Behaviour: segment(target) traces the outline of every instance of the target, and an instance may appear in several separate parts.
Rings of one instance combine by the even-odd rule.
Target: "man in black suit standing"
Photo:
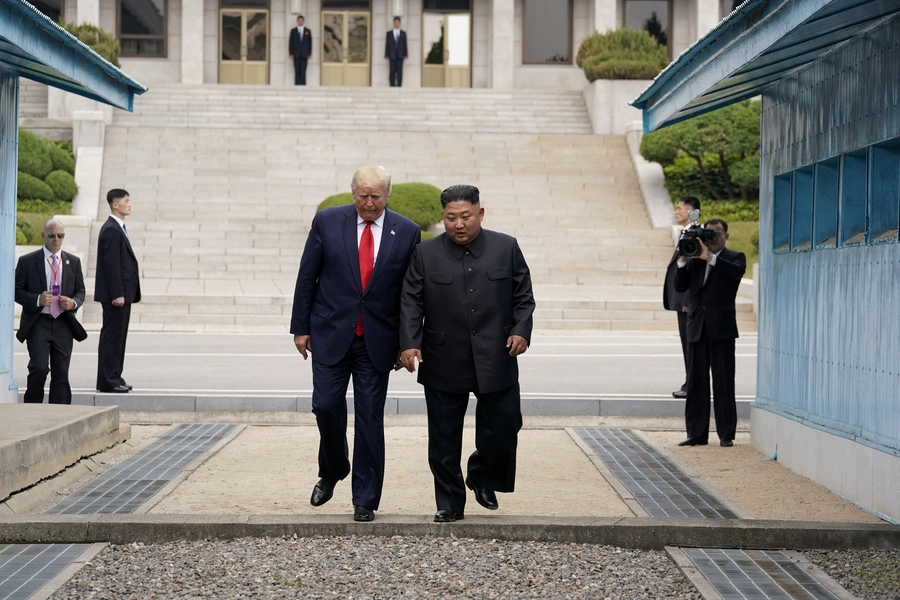
[[[297,17],[297,26],[290,31],[289,38],[289,54],[294,63],[295,77],[295,85],[306,85],[306,72],[308,59],[311,55],[312,51],[312,34],[310,30],[304,26],[304,17],[301,15]]]
[[[676,311],[679,332],[686,375],[687,373],[687,344],[686,331],[688,304],[688,294],[675,291],[675,278],[679,253],[677,246],[668,265],[665,278],[663,293],[663,305],[666,310]],[[692,196],[685,196],[680,199],[675,212],[675,218],[679,227],[684,228],[690,223],[688,216],[689,211],[693,209],[700,210],[700,200]],[[684,384],[671,394],[676,398],[687,398],[687,374]]]
[[[423,384],[427,408],[429,464],[434,477],[437,511],[434,522],[451,522],[464,518],[466,486],[474,491],[477,503],[490,510],[499,508],[495,492],[514,492],[516,468],[517,434],[522,424],[517,356],[525,352],[530,343],[535,305],[529,270],[515,237],[481,228],[484,213],[476,186],[456,185],[441,192],[444,233],[421,243],[414,253],[402,285],[400,330],[401,364],[412,373],[419,363],[418,383]],[[463,424],[470,392],[476,394],[476,451],[468,458],[467,475],[464,481],[461,466]]]
[[[385,50],[385,58],[389,59],[390,69],[389,79],[391,87],[398,87],[402,86],[402,80],[403,62],[408,56],[406,32],[400,29],[401,21],[400,17],[395,17],[393,21],[394,28],[387,32]]]
[[[97,390],[103,392],[126,393],[133,389],[122,377],[127,336],[130,319],[131,305],[140,301],[141,297],[138,263],[129,240],[124,220],[131,212],[130,196],[126,190],[113,188],[107,195],[111,215],[101,228],[99,237],[94,300],[102,304],[102,324],[98,344],[98,363]]]
[[[688,382],[685,414],[687,437],[679,446],[704,445],[708,443],[710,408],[710,369],[712,373],[716,429],[722,447],[733,447],[737,421],[735,397],[735,340],[738,336],[735,306],[736,293],[746,269],[746,259],[744,254],[726,248],[728,224],[722,219],[710,219],[703,226],[715,233],[715,237],[700,244],[700,253],[691,259],[680,257],[677,261],[675,288],[677,292],[688,292],[687,338],[688,342]]]
[[[20,257],[15,272],[15,301],[23,306],[17,338],[21,343],[26,341],[29,354],[27,385],[23,400],[27,403],[42,403],[47,375],[51,375],[49,398],[50,404],[71,404],[71,391],[68,374],[74,339],[80,341],[86,339],[87,333],[75,317],[75,312],[84,304],[85,288],[80,258],[60,250],[65,236],[64,226],[57,220],[51,219],[45,223],[41,236],[44,240],[44,248]]]

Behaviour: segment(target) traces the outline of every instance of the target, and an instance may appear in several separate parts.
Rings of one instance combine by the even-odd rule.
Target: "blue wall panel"
[[[865,149],[900,136],[900,18],[893,18],[770,88],[763,98],[762,139],[759,348],[758,403],[767,409],[824,426],[842,435],[900,454],[900,245],[895,236],[875,245],[866,239],[866,209],[876,206],[887,221],[895,220],[900,206],[900,179],[895,180],[892,171],[900,172],[894,147],[882,147],[875,153],[879,171],[871,190],[866,189],[869,164]],[[840,156],[839,240],[857,243],[800,252],[773,252],[787,230],[796,233],[800,223],[789,226],[775,220],[786,211],[773,200],[785,183],[775,177]],[[889,230],[885,221],[877,226]]]
[[[18,99],[19,79],[17,74],[0,68],[0,379],[3,385],[0,389],[0,394],[6,394],[4,388],[11,390],[16,388],[12,378],[14,293],[16,197],[17,173],[18,113]],[[4,402],[7,398],[0,398],[0,402]]]

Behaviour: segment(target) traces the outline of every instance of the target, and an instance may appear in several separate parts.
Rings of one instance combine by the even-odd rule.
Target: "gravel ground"
[[[109,546],[55,594],[53,598],[139,599],[143,598],[509,598],[629,599],[633,598],[700,599],[700,595],[663,552],[636,551],[607,546],[446,538],[348,536],[340,537],[251,539]]]
[[[900,600],[900,548],[889,550],[844,550],[810,551],[803,552],[807,558],[846,589],[862,600]]]

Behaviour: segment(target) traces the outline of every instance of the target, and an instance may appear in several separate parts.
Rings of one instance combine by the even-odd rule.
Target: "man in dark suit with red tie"
[[[366,166],[357,170],[351,182],[354,204],[324,209],[315,216],[302,256],[295,289],[290,331],[304,360],[311,354],[313,383],[312,409],[320,432],[319,480],[315,485],[309,502],[318,507],[331,499],[336,484],[351,472],[346,435],[348,416],[346,394],[351,375],[353,382],[354,416],[354,442],[351,485],[355,521],[372,521],[381,499],[384,469],[384,411],[389,375],[398,366],[400,290],[410,255],[420,240],[420,229],[413,221],[385,208],[391,193],[391,177],[383,167]]]
[[[49,398],[50,404],[71,404],[71,390],[68,373],[74,339],[81,342],[88,336],[74,314],[84,304],[85,288],[80,259],[60,249],[65,235],[64,226],[59,221],[51,219],[45,223],[41,236],[44,240],[43,248],[20,257],[15,272],[15,301],[23,306],[19,328],[16,337],[21,343],[26,341],[29,354],[27,387],[24,397],[25,403],[42,403],[47,375],[51,375]]]
[[[722,447],[731,447],[735,436],[737,420],[735,396],[735,341],[738,336],[735,300],[741,280],[746,270],[746,259],[744,254],[726,248],[728,224],[722,219],[710,219],[703,226],[716,236],[699,244],[701,253],[691,258],[683,257],[678,258],[675,285],[676,292],[688,292],[687,334],[688,348],[688,376],[686,406],[685,410],[687,437],[679,446],[708,445],[710,406],[710,370],[712,374],[716,429]]]
[[[295,85],[306,85],[306,75],[307,63],[312,51],[312,34],[310,30],[304,26],[304,18],[302,15],[297,17],[297,26],[290,31],[289,38],[289,54],[294,63],[295,75]]]
[[[131,305],[141,300],[138,263],[128,237],[124,219],[131,214],[130,196],[125,189],[111,189],[106,196],[110,208],[110,216],[101,228],[99,236],[94,300],[102,304],[102,325],[98,342],[98,361],[97,390],[103,392],[128,393],[132,388],[122,377],[127,336],[130,319]]]
[[[391,87],[398,87],[402,86],[402,78],[403,62],[408,56],[406,32],[400,29],[401,21],[400,17],[395,17],[393,21],[394,26],[392,30],[387,32],[385,50],[385,58],[389,60],[390,68],[389,79]]]

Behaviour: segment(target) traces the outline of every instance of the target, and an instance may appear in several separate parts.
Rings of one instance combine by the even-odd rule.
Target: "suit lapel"
[[[70,270],[72,265],[68,264],[70,258],[65,252],[61,251],[60,254],[60,258],[62,273],[62,278],[60,284],[63,295],[71,297],[71,293],[68,285],[72,283]]]
[[[395,233],[396,223],[391,214],[386,211],[383,223],[381,240],[372,275],[369,282],[368,289],[373,285],[379,276],[384,270],[386,264],[390,259],[396,237]]]
[[[351,275],[360,294],[362,294],[361,278],[359,264],[359,256],[357,234],[357,213],[352,205],[349,212],[344,213],[344,221],[342,225],[342,230],[345,248],[347,254]]]

